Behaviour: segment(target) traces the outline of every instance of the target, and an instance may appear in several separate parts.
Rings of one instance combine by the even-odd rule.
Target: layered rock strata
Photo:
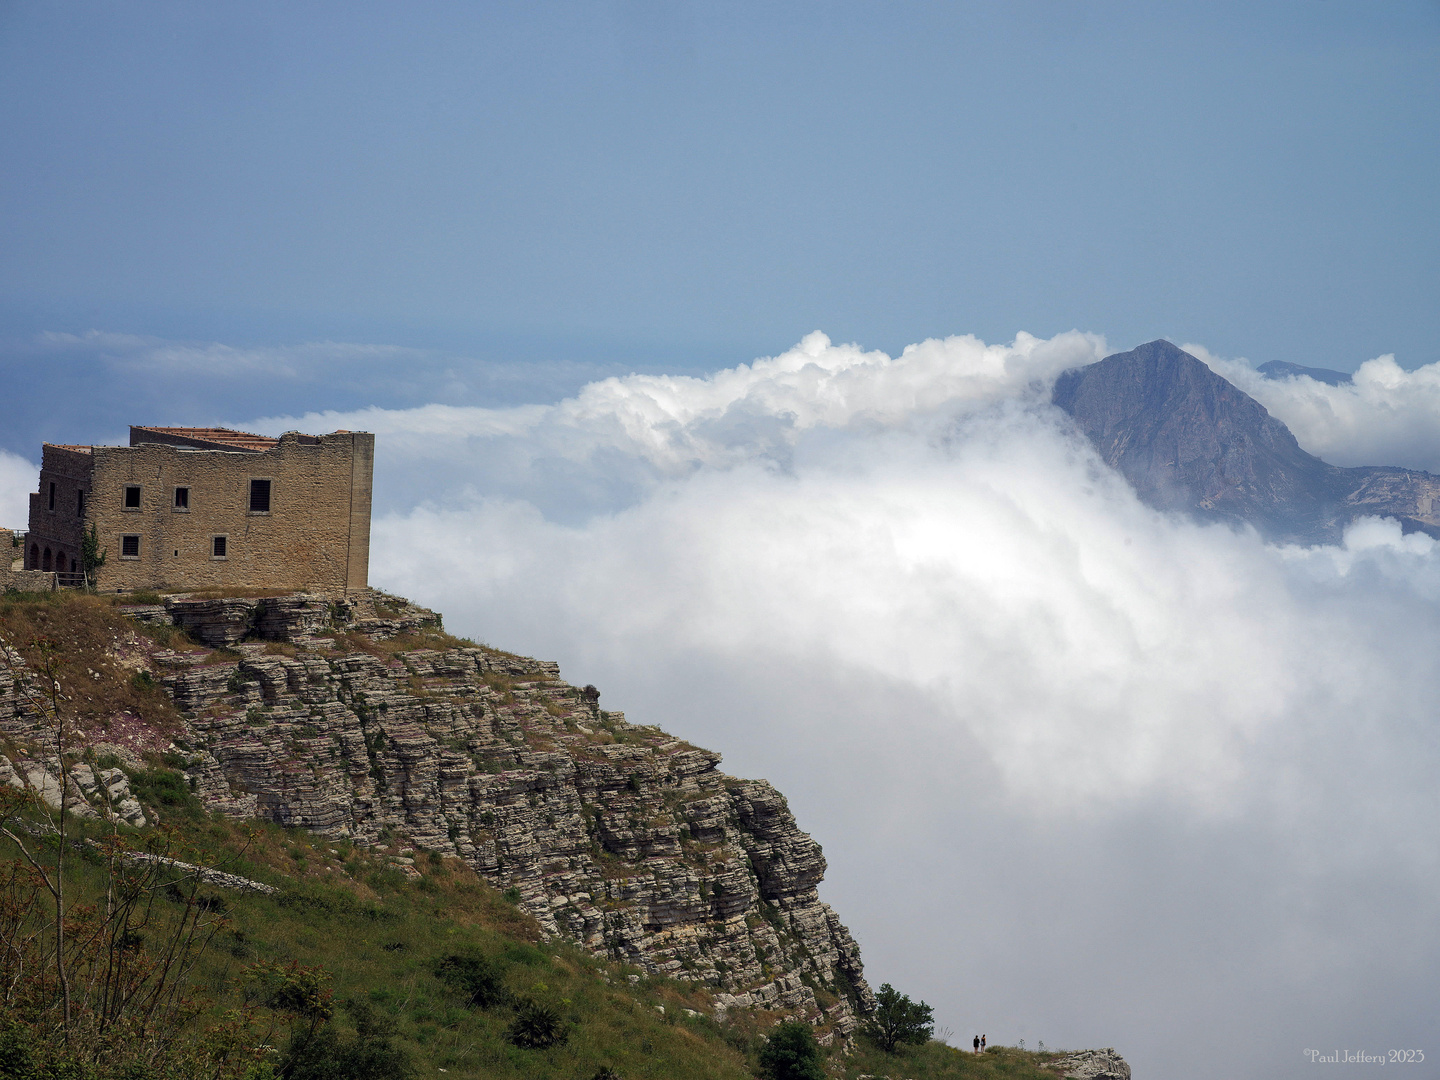
[[[556,664],[477,647],[403,648],[391,639],[440,626],[438,616],[392,597],[340,611],[298,596],[260,599],[176,600],[131,610],[141,620],[158,621],[161,612],[219,650],[152,652],[151,661],[186,722],[172,746],[195,793],[211,808],[235,818],[257,816],[377,850],[394,851],[401,843],[463,859],[500,889],[511,889],[544,929],[643,970],[713,986],[717,1015],[736,1008],[765,1009],[815,1022],[826,1040],[849,1033],[872,1003],[856,943],[816,890],[826,866],[818,844],[798,828],[783,796],[765,781],[740,780],[718,771],[719,756],[600,709],[596,690],[563,683]],[[91,796],[113,780],[108,772],[75,784]],[[238,638],[286,639],[284,645]]]

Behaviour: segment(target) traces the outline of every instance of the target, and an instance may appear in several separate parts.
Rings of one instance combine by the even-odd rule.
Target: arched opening
[[[48,547],[44,549],[41,569],[45,571],[52,570],[52,550]]]
[[[32,544],[30,551],[30,569],[37,570],[40,568],[40,551],[37,544]]]

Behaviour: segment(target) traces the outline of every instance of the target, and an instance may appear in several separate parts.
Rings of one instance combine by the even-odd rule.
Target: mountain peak
[[[1337,541],[1348,519],[1366,513],[1398,517],[1405,527],[1440,534],[1440,478],[1409,470],[1375,467],[1339,469],[1304,451],[1288,428],[1253,398],[1169,341],[1158,339],[1059,376],[1051,400],[1074,418],[1107,463],[1125,475],[1145,502],[1162,509],[1186,510],[1206,518],[1250,523],[1271,539],[1311,543]]]

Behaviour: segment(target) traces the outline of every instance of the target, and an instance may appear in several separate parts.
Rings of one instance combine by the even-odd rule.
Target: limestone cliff
[[[595,952],[646,970],[713,986],[716,1011],[752,1007],[811,1019],[828,1039],[848,1034],[872,1001],[854,939],[816,892],[826,866],[820,847],[797,826],[783,796],[766,782],[736,779],[718,771],[720,756],[599,708],[597,692],[562,682],[557,665],[456,641],[439,632],[439,616],[389,596],[344,606],[303,595],[264,599],[185,600],[127,609],[132,620],[185,627],[205,648],[161,649],[147,636],[131,632],[111,648],[156,672],[180,711],[181,729],[166,750],[209,806],[233,818],[257,816],[392,853],[395,865],[408,869],[412,848],[459,856],[501,889],[512,889],[548,933],[567,935]],[[15,734],[25,728],[26,704],[11,681],[0,675],[0,729]],[[38,758],[18,761],[4,781],[46,764]]]

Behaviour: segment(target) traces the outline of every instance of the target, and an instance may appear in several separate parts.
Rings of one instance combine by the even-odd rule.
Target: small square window
[[[212,558],[219,559],[227,558],[227,536],[214,536],[212,539]]]
[[[140,535],[123,535],[121,538],[121,558],[138,558],[140,553]]]
[[[271,494],[271,481],[267,479],[252,479],[250,483],[250,491],[249,510],[253,513],[266,513],[270,512]]]
[[[174,497],[173,504],[175,510],[188,510],[189,506],[189,487],[176,487],[174,490]]]
[[[139,509],[141,505],[141,488],[138,486],[126,486],[124,490],[124,509]]]

